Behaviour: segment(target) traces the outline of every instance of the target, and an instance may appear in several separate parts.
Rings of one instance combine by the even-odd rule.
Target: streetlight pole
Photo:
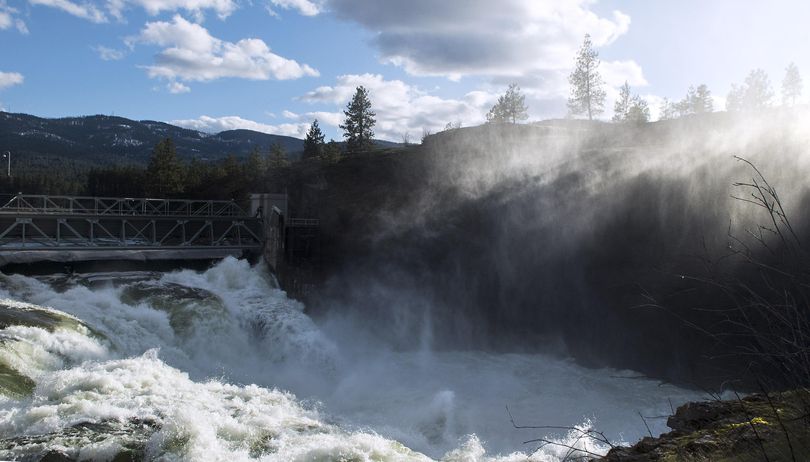
[[[11,155],[11,151],[5,151],[4,155],[3,157],[7,158],[7,176],[10,177],[10,171]]]

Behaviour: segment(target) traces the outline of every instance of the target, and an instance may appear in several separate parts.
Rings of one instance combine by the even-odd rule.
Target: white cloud
[[[167,47],[157,54],[153,65],[145,66],[150,77],[189,81],[207,81],[229,77],[257,80],[275,79],[280,80],[295,79],[305,76],[318,76],[319,72],[305,64],[273,54],[264,41],[254,38],[242,39],[235,43],[224,41],[210,35],[209,31],[200,25],[190,22],[176,14],[171,22],[160,21],[147,23],[139,35],[127,40],[128,44],[141,43]]]
[[[470,92],[461,99],[446,99],[435,96],[400,80],[386,80],[379,74],[340,75],[335,85],[319,87],[303,96],[299,99],[306,102],[333,105],[342,110],[354,93],[357,86],[363,85],[369,92],[377,123],[374,128],[377,138],[392,140],[400,140],[403,134],[409,133],[412,139],[421,134],[423,129],[435,132],[443,129],[448,122],[460,122],[465,125],[483,123],[485,113],[493,103],[497,96],[483,91]],[[317,118],[326,124],[337,127],[342,121],[344,115],[339,110],[335,112],[311,112],[299,117],[301,121]]]
[[[334,127],[338,127],[342,123],[345,116],[342,111],[333,112],[325,111],[315,111],[311,112],[307,112],[305,115],[305,120],[311,121],[316,119],[320,121],[321,124],[329,125]]]
[[[120,50],[115,49],[99,45],[92,48],[98,53],[100,59],[106,61],[121,60],[124,56],[124,52]]]
[[[293,123],[274,125],[269,125],[235,116],[213,117],[203,115],[196,119],[175,120],[168,123],[186,128],[211,133],[217,133],[222,131],[240,129],[246,129],[271,134],[299,137],[300,138],[304,137],[306,132],[309,127],[309,123]]]
[[[0,71],[0,90],[16,85],[22,84],[24,81],[24,77],[22,74],[14,72],[4,72]]]
[[[140,7],[153,16],[166,12],[185,11],[193,16],[198,22],[202,22],[204,10],[213,10],[220,19],[225,19],[237,9],[238,5],[235,0],[98,0],[94,1],[62,0],[28,0],[30,4],[56,8],[74,16],[88,20],[95,23],[107,23],[111,17],[124,22],[124,11],[129,8]],[[8,23],[10,14],[17,11],[10,8],[3,9],[4,1],[0,5],[0,30],[8,27],[3,25]],[[22,20],[17,20],[16,26],[22,33],[27,33],[27,28]]]
[[[24,21],[20,19],[15,19],[14,23],[16,28],[20,33],[25,35],[29,34],[29,31]]]
[[[166,86],[170,93],[175,94],[189,93],[192,90],[187,86],[182,83],[178,82],[171,82]]]
[[[374,0],[328,0],[326,7],[340,18],[359,24],[372,34],[370,42],[379,52],[380,60],[402,68],[411,75],[426,76],[442,76],[454,81],[470,76],[482,77],[489,84],[481,88],[485,94],[501,93],[509,83],[518,83],[525,94],[531,118],[561,116],[566,112],[566,101],[570,90],[567,80],[584,35],[589,33],[596,49],[610,45],[629,30],[631,18],[618,10],[601,16],[592,10],[593,0],[502,0],[495,4],[490,0],[415,0],[397,3]],[[609,96],[626,80],[635,86],[647,85],[641,66],[632,60],[603,61],[601,68]]]
[[[301,15],[308,16],[314,16],[318,14],[322,11],[322,6],[320,1],[302,0],[269,0],[272,5],[286,10],[291,9],[298,11]],[[276,15],[272,8],[268,8],[272,15]]]
[[[455,79],[468,75],[518,77],[544,71],[568,69],[573,65],[573,58],[586,33],[590,33],[595,46],[606,46],[628,31],[631,17],[616,10],[608,17],[601,17],[589,9],[592,0],[502,0],[494,4],[489,0],[415,0],[393,4],[376,0],[330,0],[329,7],[338,16],[360,24],[374,34],[371,42],[380,52],[381,60],[403,67],[410,74],[446,76]]]
[[[602,61],[599,69],[606,84],[615,87],[621,87],[626,81],[631,86],[646,86],[648,83],[643,74],[641,66],[634,61],[630,60],[624,61]]]
[[[202,12],[205,10],[211,10],[217,13],[219,18],[224,19],[233,13],[238,7],[237,3],[233,0],[108,0],[108,7],[113,15],[119,18],[122,18],[122,11],[128,6],[137,6],[141,7],[149,14],[154,16],[164,12],[171,12],[183,10],[194,15],[196,19],[202,21]]]
[[[29,33],[28,29],[24,21],[16,16],[19,12],[16,8],[10,7],[5,0],[0,0],[0,30],[6,30],[15,27],[20,33],[25,34]]]
[[[103,23],[108,21],[107,17],[104,12],[95,5],[90,3],[75,3],[69,0],[28,0],[33,5],[37,5],[46,6],[58,9],[77,17],[88,20],[95,23]]]

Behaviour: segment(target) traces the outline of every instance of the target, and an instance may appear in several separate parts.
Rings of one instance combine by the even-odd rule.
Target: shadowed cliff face
[[[753,171],[733,155],[751,159],[775,186],[802,236],[810,232],[799,213],[806,198],[808,134],[800,129],[808,115],[776,112],[757,119],[718,114],[640,126],[562,122],[536,126],[487,126],[440,133],[415,150],[348,159],[322,171],[303,171],[291,184],[294,200],[322,219],[322,269],[329,277],[311,310],[323,319],[366,326],[370,338],[391,342],[401,348],[493,348],[511,350],[557,350],[591,364],[611,364],[681,381],[711,382],[737,367],[732,361],[712,362],[705,357],[726,349],[687,323],[708,327],[717,321],[717,314],[696,309],[721,307],[729,302],[723,294],[683,276],[706,276],[718,260],[732,270],[736,263],[719,259],[728,253],[729,234],[744,237],[746,230],[768,218],[755,207],[730,197],[741,192],[732,183],[751,179]]]

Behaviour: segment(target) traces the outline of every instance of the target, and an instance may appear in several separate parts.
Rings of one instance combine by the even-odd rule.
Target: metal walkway
[[[27,195],[19,194],[0,207],[0,265],[11,262],[60,261],[127,259],[131,260],[220,258],[229,255],[239,255],[247,251],[259,251],[263,243],[263,230],[259,219],[252,217],[233,201],[212,201],[136,198],[81,197],[69,196]]]

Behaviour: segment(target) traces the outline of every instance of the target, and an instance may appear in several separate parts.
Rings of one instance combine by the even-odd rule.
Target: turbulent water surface
[[[700,396],[695,393],[637,377],[630,371],[584,369],[573,362],[540,355],[469,352],[395,351],[352,331],[352,322],[340,323],[340,328],[316,325],[304,312],[301,304],[287,298],[263,267],[251,267],[243,261],[228,258],[205,272],[186,270],[168,273],[117,273],[43,277],[1,276],[0,294],[0,459],[34,458],[55,450],[78,459],[107,460],[128,455],[160,460],[411,461],[438,459],[450,461],[507,460],[561,460],[574,448],[603,454],[610,447],[583,437],[580,429],[514,429],[506,406],[518,425],[545,425],[600,429],[613,443],[634,441],[648,432],[638,413],[645,415],[652,432],[663,432],[670,407]],[[522,443],[538,438],[562,444]]]

